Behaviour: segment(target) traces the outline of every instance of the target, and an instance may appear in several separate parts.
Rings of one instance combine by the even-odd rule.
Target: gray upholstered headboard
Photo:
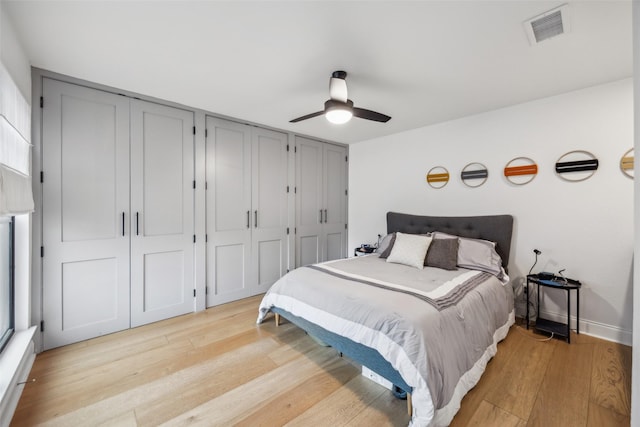
[[[399,232],[413,234],[422,234],[434,231],[438,231],[465,237],[484,239],[496,242],[496,250],[503,260],[503,265],[506,270],[509,259],[513,225],[513,217],[509,215],[475,216],[467,217],[441,217],[413,215],[393,212],[387,212],[387,233]]]

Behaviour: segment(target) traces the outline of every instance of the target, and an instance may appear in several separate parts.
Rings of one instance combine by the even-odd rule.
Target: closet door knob
[[[139,212],[136,212],[136,235],[139,235]]]
[[[321,225],[323,221],[322,210],[321,208],[319,211],[319,215],[320,219],[319,222]]]
[[[258,212],[256,209],[254,212],[254,228],[257,228],[258,224]]]
[[[125,236],[125,212],[122,212],[122,236]]]
[[[327,217],[328,219],[327,213],[327,209],[324,209],[324,222],[327,223]]]
[[[248,209],[247,214],[247,229],[250,228],[250,212]]]

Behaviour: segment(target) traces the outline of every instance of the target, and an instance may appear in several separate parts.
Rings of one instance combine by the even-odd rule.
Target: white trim
[[[580,321],[580,333],[583,334],[592,336],[606,340],[630,346],[632,345],[632,331],[610,325],[581,318]],[[540,312],[540,316],[546,319],[558,322],[566,323],[567,316],[566,313],[560,313],[541,310]],[[576,330],[576,317],[571,314],[570,321],[572,330]]]

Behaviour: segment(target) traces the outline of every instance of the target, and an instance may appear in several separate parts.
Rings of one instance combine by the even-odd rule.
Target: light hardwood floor
[[[255,325],[259,296],[38,354],[30,376],[37,380],[26,384],[12,423],[16,426],[48,425],[57,426],[153,426],[157,425],[252,426],[406,426],[409,420],[404,402],[394,398],[389,391],[361,376],[358,368],[329,348],[321,347],[288,321],[276,329],[272,315],[260,326]],[[558,340],[538,343],[540,336],[514,325],[505,340],[499,344],[497,353],[478,384],[465,398],[451,426],[588,426],[629,426],[631,351],[630,347],[575,334],[570,345]]]

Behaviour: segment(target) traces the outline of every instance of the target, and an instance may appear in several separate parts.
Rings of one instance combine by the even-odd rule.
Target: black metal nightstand
[[[529,330],[529,298],[530,294],[529,283],[533,283],[537,285],[537,317],[535,326],[537,330],[561,336],[566,338],[567,343],[570,343],[570,316],[571,300],[570,295],[572,290],[576,291],[577,300],[576,309],[576,333],[579,334],[579,317],[580,295],[581,282],[577,280],[562,277],[553,275],[545,275],[533,274],[526,277],[527,295],[526,326]],[[540,317],[540,286],[549,288],[553,288],[566,291],[567,293],[567,324],[546,319]]]

